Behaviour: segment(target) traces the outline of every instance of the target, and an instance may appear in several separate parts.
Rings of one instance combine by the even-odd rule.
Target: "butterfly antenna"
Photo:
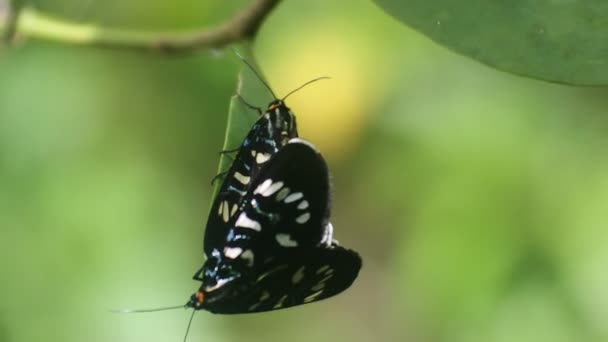
[[[181,305],[179,306],[175,306],[156,308],[150,309],[130,310],[132,309],[118,310],[111,310],[111,312],[116,313],[128,314],[129,313],[141,313],[154,312],[172,310],[185,308],[187,306]]]
[[[324,76],[323,77],[319,77],[309,81],[305,83],[299,87],[289,93],[281,99],[283,101],[289,96],[294,93],[300,90],[306,86],[317,81],[325,79],[331,79],[330,77]]]
[[[264,80],[255,68],[248,62],[246,58],[239,53],[236,49],[233,49],[234,53],[243,61],[256,76],[262,84],[263,84],[273,97],[273,99],[274,99],[278,98],[276,96],[270,87]]]
[[[183,342],[186,342],[188,336],[192,321],[193,321],[194,313],[195,315],[196,310],[193,310],[192,314],[189,320],[186,331]]]

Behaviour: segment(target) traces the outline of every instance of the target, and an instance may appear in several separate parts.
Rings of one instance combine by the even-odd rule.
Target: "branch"
[[[250,6],[239,12],[227,21],[215,27],[184,32],[164,33],[157,33],[107,28],[64,21],[43,15],[28,7],[22,7],[18,13],[9,10],[3,21],[2,9],[0,5],[0,31],[5,30],[7,36],[10,40],[30,38],[78,45],[137,50],[146,50],[162,52],[186,52],[206,48],[218,48],[234,42],[252,39],[267,16],[281,0],[253,0]]]
[[[0,0],[0,38],[3,42],[7,42],[11,40],[14,35],[16,27],[16,23],[18,15],[23,5],[23,0]]]

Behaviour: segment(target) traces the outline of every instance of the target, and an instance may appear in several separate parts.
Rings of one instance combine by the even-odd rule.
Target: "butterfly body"
[[[213,247],[221,243],[225,237],[227,224],[236,212],[243,197],[249,189],[252,181],[258,174],[263,165],[283,146],[291,139],[298,136],[296,121],[294,115],[282,100],[274,100],[269,104],[267,109],[254,124],[241,145],[231,166],[228,170],[211,209],[204,238],[204,253],[209,257],[213,251]]]

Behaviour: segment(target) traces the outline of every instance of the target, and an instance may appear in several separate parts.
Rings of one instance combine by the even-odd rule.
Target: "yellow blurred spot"
[[[289,97],[286,101],[287,106],[296,114],[300,136],[314,143],[321,151],[326,158],[337,161],[347,158],[356,145],[371,113],[370,83],[366,82],[366,58],[352,46],[345,42],[341,43],[341,39],[326,33],[311,35],[318,39],[304,43],[296,39],[290,40],[282,49],[287,55],[281,56],[265,70],[271,79],[276,94],[280,97],[310,80],[322,76],[328,76],[332,79],[315,82]]]

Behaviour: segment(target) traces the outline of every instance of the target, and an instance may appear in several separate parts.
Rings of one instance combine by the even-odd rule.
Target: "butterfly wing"
[[[281,102],[273,101],[266,112],[256,121],[241,145],[232,164],[226,174],[211,208],[206,227],[204,239],[204,254],[209,257],[214,247],[223,243],[230,227],[228,223],[234,215],[244,196],[250,188],[253,181],[267,162],[289,139],[297,136],[296,120],[294,114]]]
[[[244,196],[242,204],[235,218],[233,239],[227,238],[227,246],[253,249],[262,255],[275,255],[279,249],[299,247],[315,247],[324,242],[329,246],[328,231],[332,230],[329,223],[330,207],[330,185],[328,168],[323,158],[310,143],[298,138],[290,140],[264,167],[252,184],[249,192]]]
[[[332,247],[302,248],[296,248],[285,251],[270,262],[256,268],[256,272],[252,272],[247,276],[239,279],[231,284],[216,296],[210,295],[203,308],[214,313],[227,314],[252,313],[281,309],[313,302],[328,298],[340,293],[349,287],[356,278],[361,267],[361,259],[356,252],[337,246]]]

